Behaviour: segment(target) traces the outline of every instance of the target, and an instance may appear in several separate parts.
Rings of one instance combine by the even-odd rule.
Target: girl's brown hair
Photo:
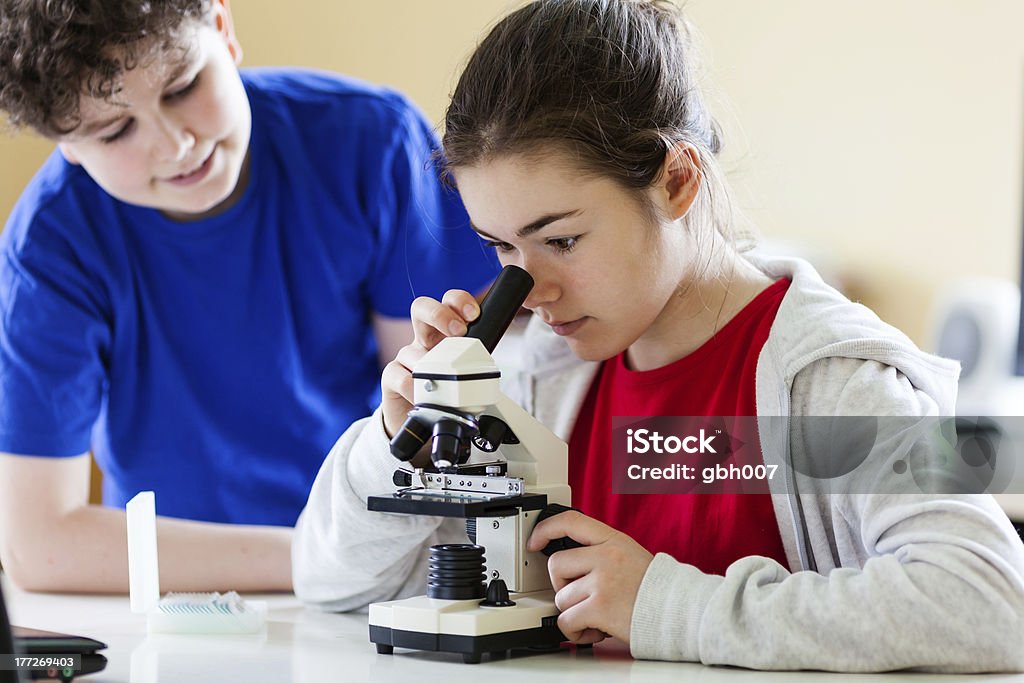
[[[732,209],[724,181],[715,158],[721,148],[720,130],[708,112],[695,82],[691,35],[676,7],[656,0],[536,0],[501,20],[475,50],[460,78],[446,114],[443,144],[445,181],[453,185],[452,170],[504,154],[543,154],[553,149],[568,152],[582,170],[615,180],[626,189],[639,190],[649,187],[657,180],[669,149],[682,141],[698,150],[702,176],[699,209],[723,235],[731,236]]]

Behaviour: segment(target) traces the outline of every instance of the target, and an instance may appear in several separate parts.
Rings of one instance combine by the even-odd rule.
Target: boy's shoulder
[[[87,207],[97,208],[110,197],[88,175],[82,167],[68,163],[58,150],[54,150],[25,187],[8,217],[0,239],[0,246],[13,246],[17,248],[30,238],[29,233],[32,227],[37,236],[44,225],[59,231],[61,227],[70,223],[72,218],[80,218]]]
[[[371,84],[352,77],[322,70],[288,67],[259,67],[240,70],[242,80],[253,104],[254,116],[259,115],[265,108],[276,109],[284,108],[293,112],[314,114],[327,112],[344,118],[337,122],[343,125],[368,119],[397,121],[409,116],[421,117],[417,108],[402,94],[390,88]]]

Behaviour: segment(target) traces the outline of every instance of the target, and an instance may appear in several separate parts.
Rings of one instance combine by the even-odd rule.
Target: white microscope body
[[[564,638],[555,624],[558,615],[544,553],[526,551],[526,543],[544,508],[553,503],[568,507],[571,495],[567,480],[567,445],[499,390],[499,371],[490,353],[533,284],[525,271],[512,272],[512,277],[530,280],[513,300],[488,305],[488,299],[501,300],[507,267],[483,304],[480,319],[483,328],[498,315],[497,328],[471,336],[445,339],[419,361],[413,370],[415,404],[402,431],[392,442],[392,453],[408,461],[429,441],[435,469],[399,470],[407,486],[392,495],[370,497],[368,508],[385,512],[465,517],[476,545],[432,547],[428,595],[369,605],[370,636],[380,653],[390,654],[397,647],[462,653],[465,662],[478,663],[483,653],[503,654],[506,650],[531,646],[556,647]],[[503,458],[480,463],[494,450]]]

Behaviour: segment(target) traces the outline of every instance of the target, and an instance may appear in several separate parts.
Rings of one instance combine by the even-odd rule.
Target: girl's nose
[[[528,267],[521,265],[534,278],[534,285],[524,304],[525,308],[532,309],[555,301],[561,296],[561,288],[553,274],[537,266]]]

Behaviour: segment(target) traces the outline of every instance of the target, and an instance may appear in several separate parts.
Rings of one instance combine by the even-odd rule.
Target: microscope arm
[[[504,422],[515,436],[518,443],[502,443],[499,452],[508,463],[508,476],[522,477],[527,492],[548,494],[549,503],[571,504],[568,483],[568,448],[566,443],[559,438],[520,406],[504,394],[500,394],[496,403],[483,413],[497,418]]]

